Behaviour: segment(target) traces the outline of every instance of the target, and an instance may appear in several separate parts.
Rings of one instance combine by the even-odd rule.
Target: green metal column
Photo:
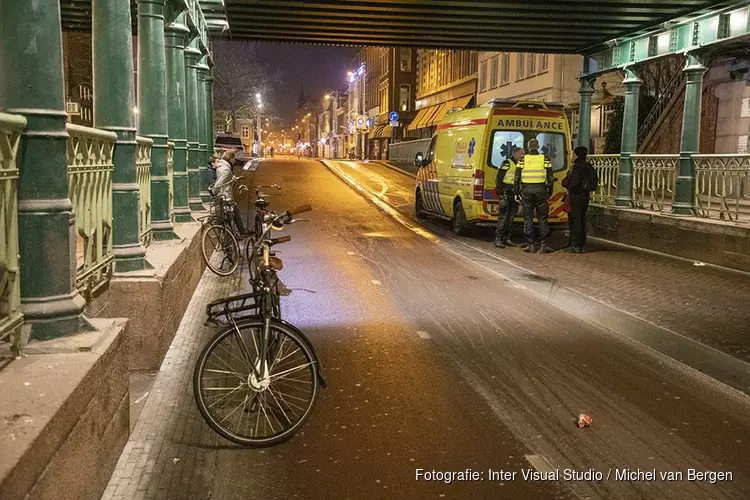
[[[208,156],[212,155],[214,150],[213,146],[214,142],[213,97],[212,85],[214,80],[213,73],[213,64],[209,61],[209,69],[206,75],[205,83],[207,127],[207,132],[206,136],[208,151]]]
[[[695,193],[695,173],[692,155],[699,152],[700,146],[701,111],[703,83],[703,76],[707,69],[699,58],[689,53],[684,70],[686,77],[686,81],[682,127],[679,168],[675,191],[675,197],[672,209],[673,214],[691,215],[694,213]]]
[[[639,93],[642,82],[632,67],[625,70],[626,77],[623,82],[626,86],[621,141],[621,148],[617,190],[615,205],[623,207],[632,207],[633,171],[633,166],[631,155],[637,152],[638,115],[639,105]]]
[[[583,66],[583,75],[580,79],[580,91],[579,89],[580,98],[579,117],[577,135],[577,146],[584,146],[591,150],[590,138],[591,124],[591,114],[592,96],[594,92],[593,85],[595,79],[586,75],[590,72],[590,58],[585,55]]]
[[[116,272],[127,272],[146,268],[145,251],[140,242],[139,213],[139,188],[136,175],[136,126],[134,114],[135,100],[133,78],[126,75],[133,75],[132,25],[129,0],[93,0],[92,23],[94,98],[94,126],[117,134],[113,157],[114,168],[113,177],[113,245]]]
[[[85,301],[75,288],[76,262],[76,240],[73,207],[68,195],[66,119],[60,5],[59,0],[2,1],[3,22],[0,31],[0,102],[0,110],[25,116],[27,121],[17,159],[19,172],[18,197],[18,214],[21,304],[26,323],[30,325],[33,338],[44,339],[75,333],[86,323],[82,315]]]
[[[173,162],[173,182],[174,196],[173,201],[176,222],[189,222],[193,220],[188,202],[188,169],[187,162],[188,152],[187,141],[186,110],[187,106],[185,84],[185,40],[189,32],[188,28],[183,24],[184,16],[182,13],[176,21],[167,27],[165,37],[167,69],[168,105],[168,133],[170,140],[175,143]]]
[[[206,141],[207,133],[207,105],[206,86],[205,81],[209,68],[203,61],[205,56],[196,67],[197,73],[198,116],[199,152],[200,164],[199,168],[200,182],[200,199],[204,202],[209,202],[211,198],[208,189],[207,169],[208,153],[208,146]]]
[[[201,56],[200,52],[196,47],[198,42],[194,39],[185,50],[186,80],[186,112],[189,184],[188,195],[189,206],[192,211],[204,211],[205,209],[201,202],[200,195],[200,167],[198,125],[198,104],[197,71],[196,67]]]
[[[138,128],[139,134],[153,140],[151,155],[151,217],[154,240],[178,239],[170,217],[169,200],[169,180],[167,168],[168,146],[166,68],[166,60],[164,30],[164,0],[138,0],[138,105],[139,113]]]

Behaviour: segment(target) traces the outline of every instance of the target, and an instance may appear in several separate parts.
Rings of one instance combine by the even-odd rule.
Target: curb
[[[388,168],[402,174],[412,178],[416,178],[416,174],[411,173],[387,162],[378,160],[373,162]]]

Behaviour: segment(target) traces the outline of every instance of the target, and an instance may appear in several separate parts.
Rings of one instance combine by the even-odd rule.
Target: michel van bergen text
[[[456,481],[622,481],[686,481],[705,482],[713,484],[733,480],[733,472],[703,471],[689,468],[681,471],[658,471],[654,469],[625,469],[587,470],[558,469],[542,472],[532,469],[522,469],[518,471],[496,470],[490,469],[483,471],[468,469],[461,471],[443,471],[416,469],[416,481],[434,481],[448,483]]]

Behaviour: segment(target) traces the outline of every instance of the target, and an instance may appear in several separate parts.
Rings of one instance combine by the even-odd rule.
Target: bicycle
[[[267,188],[281,190],[280,185],[274,184],[272,185],[266,185],[254,186],[256,198],[254,205],[253,226],[251,230],[251,236],[248,240],[245,247],[245,256],[248,263],[251,284],[256,284],[259,278],[258,251],[252,253],[253,244],[257,235],[263,234],[267,221],[276,215],[268,208],[269,204],[261,190]],[[273,228],[280,229],[284,226]]]
[[[221,195],[213,197],[209,210],[209,214],[198,219],[202,224],[201,250],[204,262],[214,273],[220,276],[228,276],[236,270],[240,260],[240,252],[239,241],[242,237],[234,221],[232,213],[236,208],[235,204]],[[240,193],[248,189],[244,184],[239,186]],[[231,184],[245,177],[232,177]]]
[[[274,306],[278,297],[276,272],[280,266],[272,259],[271,248],[277,244],[290,241],[292,237],[268,238],[272,226],[294,223],[293,216],[311,210],[309,205],[268,218],[264,229],[253,245],[253,250],[260,249],[263,258],[260,270],[264,280],[263,288],[246,294],[220,299],[207,305],[207,324],[228,326],[213,337],[199,355],[193,378],[194,395],[201,415],[212,429],[230,441],[247,446],[258,447],[274,445],[290,439],[310,416],[320,387],[327,388],[314,347],[300,330],[280,318]],[[248,316],[236,316],[244,312],[253,312]]]

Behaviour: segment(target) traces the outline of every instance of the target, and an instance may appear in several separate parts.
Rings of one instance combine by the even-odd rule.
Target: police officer
[[[506,159],[499,168],[496,177],[496,191],[500,201],[495,240],[495,246],[499,248],[505,248],[505,246],[514,246],[511,240],[511,227],[518,208],[518,203],[515,198],[514,185],[516,166],[520,162],[523,155],[523,148],[514,148],[510,158]]]
[[[546,245],[550,232],[547,221],[548,217],[548,198],[552,192],[553,178],[550,158],[539,152],[539,144],[537,139],[532,139],[528,141],[526,154],[516,167],[514,180],[515,192],[521,194],[523,203],[524,233],[527,244],[523,251],[533,254],[538,249],[540,253],[551,253],[552,249]],[[539,237],[537,242],[533,222],[534,213],[537,214]]]

